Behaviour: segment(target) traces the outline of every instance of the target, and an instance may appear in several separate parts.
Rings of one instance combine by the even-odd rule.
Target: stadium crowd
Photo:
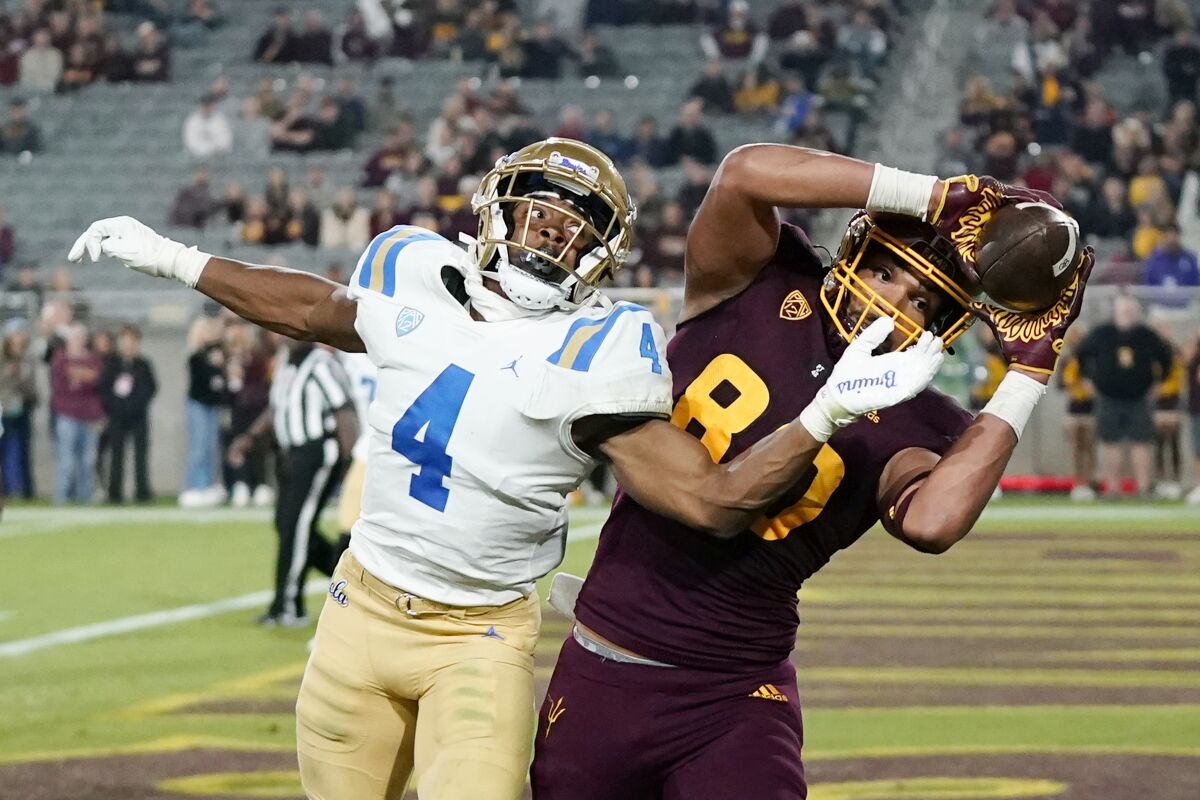
[[[395,224],[420,224],[448,236],[476,232],[469,201],[481,175],[503,154],[548,134],[580,138],[606,151],[620,164],[640,209],[638,247],[620,278],[623,286],[679,286],[687,227],[722,153],[721,124],[730,115],[762,124],[762,137],[841,152],[852,151],[905,4],[888,0],[786,0],[758,18],[743,0],[536,1],[533,17],[522,20],[509,0],[412,2],[398,5],[367,0],[346,4],[343,19],[330,25],[319,9],[281,6],[244,60],[281,68],[241,94],[223,76],[214,80],[180,124],[181,151],[194,163],[193,179],[179,189],[161,223],[223,233],[229,243],[271,246],[298,242],[310,247],[335,279],[347,273],[339,258]],[[1165,288],[1154,307],[1171,314],[1174,286],[1200,286],[1195,250],[1200,244],[1200,135],[1195,114],[1200,52],[1187,4],[1170,0],[1080,4],[1066,0],[998,0],[974,33],[981,72],[965,80],[958,125],[944,132],[936,173],[983,172],[1055,193],[1075,215],[1103,255],[1096,282],[1139,283]],[[0,84],[18,88],[0,122],[0,155],[55,148],[40,132],[29,97],[85,90],[91,82],[170,81],[173,50],[188,47],[227,24],[232,4],[203,0],[24,0],[15,8],[0,7]],[[37,402],[30,375],[61,360],[97,377],[68,415],[95,431],[114,401],[104,402],[99,377],[114,356],[113,334],[78,328],[58,293],[72,289],[66,270],[45,271],[21,259],[19,231],[6,224],[0,210],[0,277],[9,292],[32,295],[41,317],[6,327],[0,394],[5,420],[4,481],[12,494],[33,493],[28,414]],[[595,25],[699,23],[703,71],[681,91],[676,119],[646,115],[620,131],[614,109],[568,104],[545,126],[521,98],[522,79],[583,80],[623,76],[620,48],[597,34]],[[260,395],[271,348],[238,323],[198,323],[189,339],[189,450],[184,499],[201,504],[232,495],[244,503],[264,481],[257,460],[248,474],[220,477],[216,441],[249,422],[235,409]],[[392,59],[443,59],[481,64],[478,74],[449,86],[439,114],[431,120],[413,118],[391,76],[324,81],[290,67]],[[1118,114],[1096,78],[1108,60],[1156,51],[1171,104]],[[120,500],[112,434],[59,451],[59,497],[87,498],[88,460],[100,462],[109,499]],[[1195,341],[1181,341],[1148,387],[1163,419],[1180,416],[1183,396],[1200,413]],[[270,164],[273,152],[352,151],[362,162],[361,176],[355,185],[333,185],[316,166],[299,182]],[[1187,481],[1179,470],[1178,424],[1156,427],[1166,496]],[[210,169],[232,154],[261,159],[262,170],[213,187]],[[1097,379],[1088,366],[1066,388],[1077,411]],[[986,357],[974,400],[982,406],[991,384]],[[1098,476],[1084,465],[1075,480],[1090,491]],[[673,167],[684,176],[676,188],[662,174]],[[1083,460],[1091,441],[1072,432]],[[57,418],[57,390],[52,380],[49,407]],[[1086,432],[1090,411],[1071,424]],[[147,483],[138,481],[134,496],[149,496]]]

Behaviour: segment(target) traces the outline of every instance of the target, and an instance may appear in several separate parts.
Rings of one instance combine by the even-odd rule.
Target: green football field
[[[1194,800],[1200,796],[1200,511],[1173,505],[1077,505],[1040,501],[996,502],[971,536],[943,557],[914,554],[877,530],[840,555],[801,591],[801,624],[796,651],[806,728],[805,760],[815,800],[962,800],[1010,798]],[[265,607],[275,547],[266,512],[23,508],[7,508],[0,524],[0,559],[8,579],[0,603],[0,798],[54,798],[301,797],[294,770],[292,705],[311,630],[258,629],[252,619]],[[604,509],[576,509],[565,569],[581,573],[587,569]],[[544,683],[567,624],[548,610],[538,668]],[[315,585],[309,609],[319,609],[324,585]]]

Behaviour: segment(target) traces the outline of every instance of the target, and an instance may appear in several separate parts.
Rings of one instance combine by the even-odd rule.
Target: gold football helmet
[[[970,310],[971,296],[963,286],[963,279],[953,245],[935,232],[931,226],[912,217],[860,211],[851,220],[843,236],[836,259],[825,279],[821,299],[840,335],[849,343],[867,323],[884,315],[893,319],[897,330],[906,337],[896,349],[900,350],[915,342],[926,329],[940,336],[947,347],[975,322]],[[875,291],[858,273],[864,258],[878,254],[880,248],[895,265],[906,269],[923,282],[934,287],[943,302],[936,315],[922,326]]]
[[[631,246],[636,207],[612,161],[599,150],[582,142],[561,138],[549,138],[527,146],[498,160],[494,168],[483,178],[479,189],[472,199],[472,209],[479,217],[477,260],[481,269],[495,274],[509,298],[526,309],[573,308],[593,297],[597,286],[623,266]],[[529,225],[537,206],[552,206],[556,212],[567,214],[579,224],[560,248],[536,248],[525,243]],[[582,236],[590,243],[572,268],[565,258]],[[514,209],[521,204],[529,205],[522,230],[515,230]],[[570,209],[548,201],[566,201]]]

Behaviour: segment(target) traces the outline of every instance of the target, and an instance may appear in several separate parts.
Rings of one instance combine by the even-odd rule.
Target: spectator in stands
[[[677,199],[683,208],[686,216],[690,219],[696,212],[708,189],[712,179],[711,169],[690,158],[686,158],[682,162],[685,180],[678,193]]]
[[[1162,375],[1152,395],[1153,408],[1152,417],[1155,430],[1154,458],[1156,479],[1154,490],[1156,497],[1168,500],[1179,500],[1182,496],[1182,459],[1180,438],[1183,423],[1182,400],[1185,377],[1185,365],[1184,360],[1173,340],[1169,326],[1161,322],[1155,326],[1161,339],[1171,352],[1171,365]]]
[[[1091,97],[1086,100],[1082,117],[1072,130],[1071,148],[1088,161],[1100,165],[1111,164],[1113,145],[1113,125],[1117,116],[1111,106],[1100,97]]]
[[[355,9],[351,14],[349,20],[338,32],[334,55],[336,60],[340,62],[344,61],[370,63],[374,61],[379,55],[379,47],[368,31],[361,11]]]
[[[745,71],[734,97],[734,105],[738,113],[745,115],[759,114],[770,115],[776,111],[780,103],[782,87],[772,71],[763,63]]]
[[[409,153],[416,149],[411,122],[406,122],[397,126],[386,138],[383,146],[370,157],[364,166],[364,187],[380,187],[385,183],[391,173],[402,169]]]
[[[246,433],[267,407],[270,383],[271,355],[266,331],[238,320],[226,327],[224,343],[227,356],[226,375],[231,407],[229,425],[222,444],[226,446],[240,435]],[[269,448],[260,443],[247,451],[242,464],[235,466],[226,462],[227,482],[230,486],[230,502],[235,507],[245,507],[252,502],[256,506],[270,506],[275,496],[266,481],[266,458]]]
[[[633,136],[629,141],[630,160],[641,161],[655,168],[665,166],[667,161],[664,141],[658,132],[658,123],[655,117],[648,115],[639,119]]]
[[[221,342],[223,333],[218,318],[201,317],[194,320],[188,335],[188,352],[189,385],[185,409],[188,443],[182,491],[178,499],[181,506],[190,507],[220,505],[225,499],[225,489],[217,479],[217,460],[219,441],[219,413],[225,399],[226,387],[224,372],[225,360]]]
[[[583,140],[587,135],[584,123],[584,111],[579,105],[569,104],[562,107],[559,114],[557,129],[553,132],[552,136],[579,140]]]
[[[1195,254],[1181,245],[1179,226],[1172,223],[1165,227],[1154,249],[1145,261],[1142,277],[1143,285],[1172,289],[1176,287],[1200,287],[1200,265]],[[1161,301],[1167,302],[1169,298],[1163,297]]]
[[[255,95],[244,99],[241,104],[240,112],[229,125],[232,139],[233,150],[242,156],[266,158],[270,152],[271,142],[271,122],[261,114],[261,102]]]
[[[297,92],[292,96],[284,113],[271,124],[272,149],[276,151],[306,152],[312,149],[316,135],[317,121],[309,116],[307,100],[303,93]]]
[[[1131,235],[1137,222],[1137,218],[1128,202],[1126,184],[1118,177],[1110,176],[1104,180],[1100,192],[1081,220],[1083,229],[1087,235],[1103,238],[1116,238],[1127,240]]]
[[[52,355],[50,371],[51,407],[54,414],[56,471],[55,503],[88,502],[92,499],[100,421],[104,416],[98,389],[102,363],[99,356],[87,348],[87,329],[81,323],[73,323],[67,329],[64,346]]]
[[[873,80],[879,67],[887,53],[888,43],[886,36],[870,13],[864,9],[858,9],[853,14],[850,24],[840,27],[837,36],[837,49],[853,66],[857,76]]]
[[[648,265],[653,272],[655,285],[681,286],[683,282],[683,274],[688,221],[679,202],[671,201],[662,206],[661,218],[655,226],[646,231],[642,262]]]
[[[211,215],[217,210],[217,204],[211,194],[208,168],[201,166],[194,170],[192,182],[178,192],[172,204],[169,216],[171,224],[199,229],[203,229]]]
[[[317,246],[319,238],[320,222],[320,213],[310,199],[303,187],[293,187],[289,193],[289,201],[287,225],[287,237],[289,241],[299,241],[311,247]]]
[[[259,109],[262,116],[269,120],[275,120],[283,114],[287,106],[286,102],[279,94],[286,85],[284,81],[265,77],[260,80],[255,96],[259,103]],[[280,84],[277,92],[276,83]]]
[[[371,238],[402,223],[402,218],[396,207],[394,196],[385,190],[375,192],[374,203],[369,218],[370,232]],[[438,225],[432,226],[436,230]]]
[[[399,206],[404,207],[410,206],[417,196],[417,185],[423,173],[427,171],[427,163],[422,154],[416,150],[412,150],[407,154],[400,169],[390,173],[384,187],[396,197]],[[506,154],[507,149],[502,149],[500,155]]]
[[[1173,104],[1181,100],[1195,102],[1197,98],[1197,80],[1200,76],[1200,44],[1190,26],[1183,26],[1176,30],[1173,40],[1162,51],[1162,70],[1167,83],[1169,102]]]
[[[580,76],[617,77],[621,76],[621,68],[616,55],[612,49],[598,39],[595,34],[589,32],[584,35],[575,56]]]
[[[34,35],[32,45],[21,54],[19,63],[20,77],[19,87],[23,92],[48,94],[54,92],[63,74],[63,53],[52,46],[49,31],[40,28]]]
[[[719,59],[711,59],[706,62],[704,72],[691,87],[688,91],[687,98],[698,98],[703,101],[705,108],[711,112],[727,114],[734,111],[733,90],[723,72],[721,63]]]
[[[335,98],[339,108],[340,114],[344,116],[346,126],[356,135],[367,130],[368,112],[367,106],[365,101],[358,92],[354,80],[350,78],[342,78],[339,82]]]
[[[74,32],[71,15],[67,10],[59,9],[51,12],[47,20],[52,45],[61,52],[66,52],[74,42]]]
[[[350,149],[353,145],[357,134],[349,117],[343,113],[337,101],[332,96],[324,96],[319,102],[313,129],[313,135],[308,148],[313,151],[328,151]]]
[[[333,65],[333,33],[325,26],[320,10],[310,9],[305,13],[302,28],[294,38],[292,54],[295,62]]]
[[[624,163],[628,154],[628,144],[625,138],[616,131],[612,113],[609,109],[602,108],[597,110],[593,115],[591,129],[587,132],[585,141],[595,147],[618,163]]]
[[[169,46],[162,38],[156,26],[151,22],[142,22],[137,29],[137,44],[131,55],[131,80],[139,82],[167,82],[170,78],[170,59],[171,55]]]
[[[206,159],[227,154],[232,151],[233,141],[232,131],[228,120],[218,106],[216,97],[209,93],[201,98],[198,107],[189,114],[184,123],[182,134],[183,142],[188,153],[195,158]]]
[[[223,211],[227,223],[233,225],[239,223],[244,219],[246,202],[242,185],[236,181],[228,181],[225,185],[223,195],[218,205],[218,211]]]
[[[345,187],[338,191],[333,203],[321,213],[319,236],[319,243],[322,248],[331,249],[343,248],[357,250],[365,249],[370,240],[370,216],[367,210],[357,203],[353,188]]]
[[[98,74],[102,75],[109,83],[118,83],[130,80],[131,67],[130,56],[125,50],[119,38],[114,34],[109,34],[104,37],[98,70]]]
[[[816,86],[821,69],[830,58],[836,38],[836,30],[822,9],[814,4],[792,1],[778,6],[768,22],[768,34],[779,57],[780,68],[798,73],[807,86]]]
[[[140,353],[141,333],[134,325],[125,325],[118,334],[116,352],[106,361],[100,380],[100,394],[108,420],[111,461],[107,491],[109,503],[118,504],[124,502],[124,460],[127,440],[131,439],[134,453],[135,498],[139,502],[150,502],[153,496],[148,475],[148,456],[149,436],[148,415],[149,405],[157,392],[158,386],[152,364]]]
[[[296,60],[295,48],[297,38],[291,27],[290,14],[286,6],[280,6],[275,11],[271,27],[261,35],[256,44],[253,55],[254,61],[270,63],[288,63]]]
[[[37,125],[29,119],[25,101],[20,98],[15,98],[10,101],[8,118],[0,128],[0,152],[15,153],[30,152],[35,153],[41,151],[41,133]]]
[[[1096,388],[1097,436],[1101,444],[1101,464],[1106,483],[1106,493],[1115,497],[1119,494],[1119,480],[1123,451],[1129,451],[1138,491],[1141,496],[1148,496],[1152,477],[1150,446],[1155,436],[1148,397],[1154,386],[1170,369],[1171,351],[1155,331],[1140,322],[1140,306],[1134,297],[1122,294],[1115,299],[1112,321],[1095,327],[1082,342],[1077,351],[1082,373]]]
[[[12,226],[6,223],[3,207],[0,207],[0,279],[2,279],[7,269],[13,263],[16,253],[16,237]]]
[[[810,92],[798,76],[789,76],[784,87],[785,96],[779,106],[774,126],[776,133],[781,136],[791,136],[803,126],[809,114],[823,104],[823,99],[820,95]]]
[[[64,92],[71,92],[88,86],[95,82],[100,76],[99,70],[101,63],[99,58],[93,58],[84,44],[77,42],[71,46],[68,52],[65,66],[60,83],[60,89]]]
[[[702,102],[694,99],[685,102],[681,108],[679,121],[667,136],[664,147],[667,166],[675,164],[684,158],[690,158],[702,164],[714,164],[717,159],[717,145],[713,134],[701,121]]]
[[[13,278],[9,280],[6,286],[6,291],[14,294],[19,293],[28,293],[34,296],[34,307],[40,307],[45,289],[39,279],[38,273],[33,266],[27,264],[20,267]]]
[[[1162,218],[1149,206],[1138,209],[1137,214],[1137,222],[1131,237],[1131,252],[1134,258],[1140,261],[1147,259],[1153,251],[1167,226],[1172,223],[1168,220]]]
[[[1189,346],[1189,352],[1184,354],[1187,360],[1186,379],[1188,398],[1188,408],[1192,438],[1193,474],[1195,485],[1185,498],[1189,505],[1200,505],[1200,329],[1196,329]]]
[[[563,63],[571,51],[568,45],[556,35],[552,23],[547,20],[541,20],[535,25],[531,35],[521,41],[522,66],[519,73],[522,78],[556,80],[563,78]]]
[[[32,434],[32,414],[38,399],[35,362],[29,350],[29,337],[25,320],[13,319],[4,326],[4,334],[0,349],[0,422],[4,431],[0,437],[0,472],[3,476],[0,486],[0,494],[17,495],[30,499],[34,494],[34,478],[31,466]]]
[[[1082,373],[1076,351],[1079,344],[1086,336],[1086,329],[1079,325],[1073,325],[1065,337],[1064,355],[1057,377],[1062,389],[1066,392],[1068,403],[1064,431],[1070,449],[1073,468],[1073,484],[1070,494],[1071,500],[1079,502],[1095,500],[1095,440],[1094,389],[1090,381]]]
[[[415,216],[431,215],[437,218],[441,216],[441,211],[438,201],[438,189],[437,180],[431,175],[425,175],[417,180],[413,200],[404,207],[403,213],[393,218],[398,220],[393,224],[414,224],[412,221]],[[383,216],[380,220],[371,222],[372,228],[387,222],[387,218]],[[377,209],[381,198],[377,196],[376,200]]]
[[[190,46],[199,43],[205,34],[223,27],[226,21],[224,17],[209,4],[208,0],[188,0],[187,7],[171,24],[171,36],[183,46]]]
[[[749,18],[749,4],[744,0],[731,0],[725,21],[713,30],[704,34],[700,40],[701,49],[707,59],[722,59],[742,62],[748,67],[756,65],[762,61],[766,54],[769,44],[767,37]]]
[[[935,167],[935,174],[953,176],[973,172],[971,166],[974,162],[976,155],[975,151],[966,142],[961,128],[952,126],[944,131],[942,135],[938,160]]]

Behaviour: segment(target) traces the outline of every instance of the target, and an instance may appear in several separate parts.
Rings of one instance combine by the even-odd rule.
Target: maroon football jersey
[[[971,416],[946,395],[928,389],[906,403],[867,416],[834,434],[801,480],[750,529],[729,540],[717,539],[647,510],[621,492],[601,533],[598,550],[576,608],[579,621],[604,637],[643,656],[681,666],[722,670],[756,669],[778,663],[793,650],[798,622],[797,593],[804,581],[877,522],[877,486],[886,463],[901,449],[920,446],[942,454],[971,421]],[[844,348],[818,298],[824,269],[802,230],[785,224],[775,255],[743,292],[681,325],[666,350],[674,378],[674,422],[701,440],[715,460],[728,461],[797,416],[824,383]]]

